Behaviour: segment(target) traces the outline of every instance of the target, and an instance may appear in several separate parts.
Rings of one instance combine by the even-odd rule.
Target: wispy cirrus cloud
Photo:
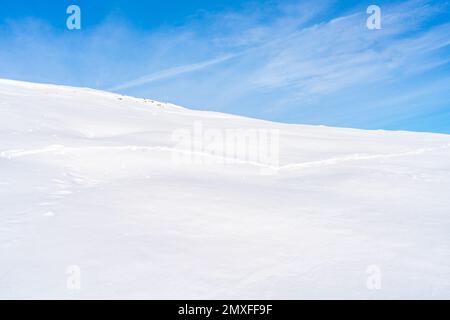
[[[365,82],[369,85],[374,82],[381,81],[403,74],[410,74],[445,63],[447,59],[445,55],[436,54],[436,51],[447,46],[450,39],[449,24],[443,24],[412,35],[407,34],[433,15],[439,6],[419,5],[423,2],[416,1],[384,8],[383,29],[374,31],[365,28],[366,14],[362,12],[354,13],[301,29],[289,34],[284,38],[278,38],[274,44],[263,48],[261,64],[252,77],[255,89],[272,90],[288,87],[296,90],[295,96],[307,96],[317,94],[326,94],[354,84]],[[421,16],[413,18],[419,11]],[[411,4],[420,6],[420,10]]]
[[[155,81],[172,78],[180,75],[204,69],[221,63],[231,59],[239,55],[237,54],[229,54],[227,55],[212,59],[197,63],[190,64],[171,68],[160,71],[131,80],[108,89],[111,91],[115,91],[122,90],[144,85],[149,84]]]

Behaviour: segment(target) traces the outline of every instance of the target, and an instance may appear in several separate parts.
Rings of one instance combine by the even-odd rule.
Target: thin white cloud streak
[[[272,25],[265,26],[251,23],[252,18],[246,15],[228,13],[222,16],[216,15],[209,18],[219,22],[221,28],[225,24],[233,25],[234,29],[230,35],[223,37],[220,35],[212,40],[215,46],[231,50],[236,46],[245,46],[240,51],[202,62],[196,63],[170,68],[145,75],[109,88],[106,90],[113,91],[117,91],[124,90],[146,85],[156,81],[165,80],[211,67],[222,63],[234,58],[266,50],[266,48],[275,46],[279,43],[287,40],[291,37],[296,34],[295,29],[308,21],[318,14],[327,9],[330,2],[326,1],[319,5],[308,3],[303,3],[296,5],[281,6],[280,8],[286,14],[274,21]],[[245,22],[246,28],[240,29],[238,21]],[[286,15],[287,12],[294,11],[295,14]],[[253,16],[254,19],[258,20],[259,16]],[[259,33],[262,38],[257,38]]]
[[[167,69],[146,75],[130,81],[121,84],[108,89],[111,91],[115,91],[127,89],[151,83],[155,81],[171,78],[184,74],[201,70],[224,62],[238,56],[238,54],[231,54],[197,63],[185,65]]]

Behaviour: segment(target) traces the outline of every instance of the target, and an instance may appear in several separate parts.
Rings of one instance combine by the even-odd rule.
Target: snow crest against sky
[[[413,130],[450,133],[450,2],[418,0],[404,1],[231,1],[149,1],[101,0],[42,1],[6,0],[0,4],[0,77],[13,79],[90,87],[166,101],[193,108],[219,111],[284,122],[378,129]],[[71,3],[81,7],[81,30],[68,30],[66,9]],[[381,8],[381,30],[369,30],[366,25],[368,6],[373,4]]]

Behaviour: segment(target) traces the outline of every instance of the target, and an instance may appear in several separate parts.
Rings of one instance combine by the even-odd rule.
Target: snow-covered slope
[[[0,80],[0,298],[213,298],[450,298],[450,135],[373,131],[281,124],[210,112],[194,111],[170,105],[92,90]],[[260,156],[225,161],[229,155],[209,152],[208,135],[225,138],[232,131],[273,133],[274,140],[258,139],[259,143],[270,145],[271,159],[265,163]],[[182,148],[179,137],[195,137],[200,129],[203,141],[192,142],[192,148]]]

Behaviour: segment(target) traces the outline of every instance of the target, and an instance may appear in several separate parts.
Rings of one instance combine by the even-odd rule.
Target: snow
[[[375,131],[275,123],[212,112],[195,111],[168,104],[88,89],[0,80],[0,298],[7,299],[116,299],[313,299],[344,298],[367,299],[450,299],[450,136],[426,133]],[[195,138],[195,131],[225,139],[231,130],[257,130],[252,132],[273,134],[266,144],[266,162],[256,150],[256,157],[233,157],[217,148],[209,152],[210,143]],[[188,136],[188,144],[182,144],[173,137]]]

